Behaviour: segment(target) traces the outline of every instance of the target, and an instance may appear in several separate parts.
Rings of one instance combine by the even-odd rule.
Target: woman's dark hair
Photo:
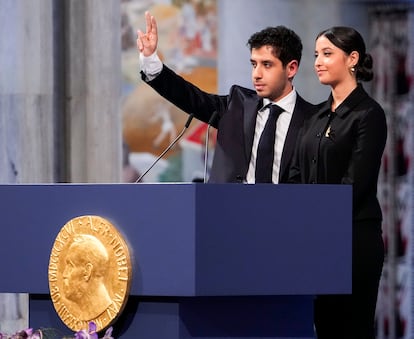
[[[331,43],[342,50],[349,55],[351,52],[355,51],[359,53],[359,60],[355,67],[356,76],[357,80],[368,81],[372,80],[373,76],[373,60],[371,55],[366,52],[366,48],[365,43],[360,33],[354,29],[350,27],[340,26],[335,26],[321,32],[317,36],[316,40],[322,36],[326,37]]]
[[[296,59],[299,65],[300,63],[303,46],[300,37],[293,31],[283,26],[277,26],[275,27],[268,27],[259,32],[254,33],[249,39],[247,45],[249,46],[250,50],[260,48],[264,46],[271,46],[273,50],[271,53],[281,61],[283,66],[286,66],[291,61]]]

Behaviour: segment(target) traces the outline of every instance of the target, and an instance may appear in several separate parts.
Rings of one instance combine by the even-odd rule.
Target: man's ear
[[[297,60],[291,60],[286,66],[287,73],[288,77],[289,80],[293,80],[294,76],[297,74],[299,66],[299,64]]]
[[[85,266],[83,274],[83,278],[85,281],[89,281],[91,277],[92,273],[93,267],[92,263],[87,263]]]

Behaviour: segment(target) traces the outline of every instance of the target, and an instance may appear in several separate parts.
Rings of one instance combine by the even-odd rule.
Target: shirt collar
[[[295,88],[293,88],[293,90],[287,95],[282,98],[278,101],[274,102],[271,102],[268,98],[264,98],[263,101],[263,105],[261,109],[259,110],[262,111],[269,103],[275,104],[279,106],[286,112],[292,115],[295,104],[297,98],[297,94]]]
[[[367,97],[367,94],[360,83],[358,83],[357,87],[353,90],[343,102],[336,108],[335,112],[339,117],[343,116],[353,109],[355,105],[356,105],[361,101]],[[328,114],[333,110],[331,110],[333,99],[332,94],[330,94],[328,100],[321,104],[318,115],[320,116]]]

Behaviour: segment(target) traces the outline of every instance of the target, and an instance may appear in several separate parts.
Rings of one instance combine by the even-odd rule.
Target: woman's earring
[[[353,65],[350,69],[351,73],[354,73],[355,72],[355,68]]]

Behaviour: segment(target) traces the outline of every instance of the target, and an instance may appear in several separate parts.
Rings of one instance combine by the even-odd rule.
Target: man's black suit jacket
[[[155,79],[146,82],[162,96],[182,110],[202,121],[208,123],[213,113],[217,110],[218,118],[211,124],[218,129],[217,140],[209,182],[214,183],[222,183],[241,182],[245,180],[249,165],[255,129],[257,112],[263,106],[263,100],[253,90],[241,87],[236,85],[232,86],[228,95],[209,94],[201,90],[175,73],[165,65],[160,73]],[[279,178],[280,183],[288,182],[289,169],[295,147],[297,135],[304,121],[312,115],[315,110],[315,106],[304,100],[298,95],[283,149]],[[146,77],[142,72],[142,77],[145,82]]]

